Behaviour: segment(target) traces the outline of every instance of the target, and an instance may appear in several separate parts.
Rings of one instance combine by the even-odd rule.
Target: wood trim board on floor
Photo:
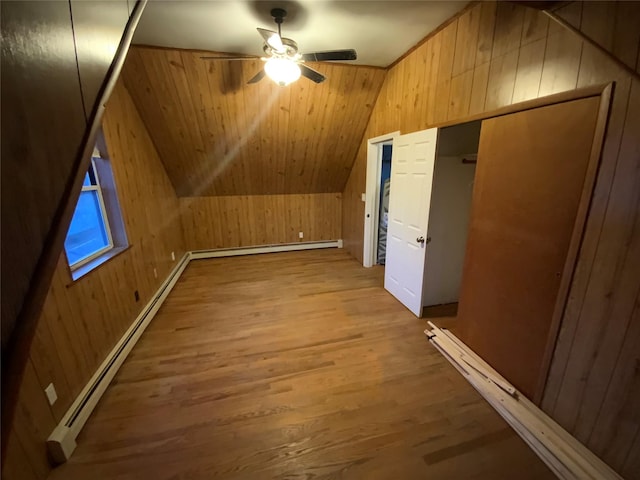
[[[479,357],[451,332],[439,328],[431,322],[427,322],[431,328],[424,331],[428,339],[505,420],[556,475],[562,479],[622,480],[621,476],[577,440],[534,404],[518,391],[496,371]]]

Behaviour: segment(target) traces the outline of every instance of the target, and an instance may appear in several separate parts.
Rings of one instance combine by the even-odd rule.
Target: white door
[[[422,306],[424,267],[429,210],[436,151],[437,128],[395,137],[392,158],[387,243],[387,254],[384,287],[419,318],[421,316]]]

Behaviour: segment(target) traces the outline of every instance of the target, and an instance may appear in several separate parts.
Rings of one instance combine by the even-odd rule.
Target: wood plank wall
[[[189,250],[237,247],[341,239],[341,216],[342,210],[340,193],[245,196],[194,197],[180,198],[181,215],[185,237]],[[305,234],[303,239],[298,239],[301,231]]]
[[[77,281],[72,283],[64,253],[60,257],[31,348],[29,360],[20,392],[17,412],[9,442],[3,477],[9,480],[45,479],[51,468],[47,459],[45,441],[77,395],[174,266],[170,256],[173,250],[178,261],[185,251],[177,198],[143,123],[123,83],[119,82],[107,106],[103,126],[130,247],[125,251]],[[54,383],[59,397],[53,408],[49,406],[43,390],[50,383]],[[140,300],[136,303],[134,290],[139,290]],[[154,267],[158,275],[154,278]]]
[[[2,330],[3,370],[6,366],[5,350],[47,239],[55,229],[53,221],[67,185],[73,177],[73,170],[90,118],[90,114],[113,58],[108,52],[116,51],[130,13],[126,0],[111,2],[92,2],[60,1],[43,3],[34,1],[1,2],[3,48],[2,53],[2,142],[2,216]],[[86,45],[100,45],[101,55],[87,55]],[[110,14],[101,15],[107,7]]]
[[[49,287],[82,180],[78,172],[87,168],[90,160],[85,148],[97,111],[97,98],[102,95],[114,62],[124,54],[129,42],[121,42],[124,32],[133,30],[135,22],[129,23],[129,15],[137,16],[144,5],[133,0],[85,2],[69,0],[45,3],[30,1],[1,3],[2,39],[2,119],[1,123],[2,169],[2,242],[2,455],[4,459],[20,382],[26,364],[39,313]]]
[[[544,409],[626,478],[640,478],[640,408],[640,259],[640,83],[618,67],[612,60],[565,28],[550,22],[542,12],[506,2],[481,2],[424,43],[390,70],[383,85],[343,194],[343,235],[345,246],[354,257],[362,261],[364,205],[360,198],[365,189],[366,159],[366,139],[397,130],[406,133],[427,128],[439,122],[458,119],[522,101],[591,85],[616,81],[615,91],[602,159],[576,272],[573,280],[543,403]],[[640,25],[640,2],[573,2],[561,8],[558,13],[611,50],[637,69],[640,61],[637,30],[627,25]]]
[[[147,126],[174,186],[179,196],[256,195],[328,193],[339,192],[343,189],[385,74],[384,68],[324,63],[310,65],[326,75],[327,80],[320,84],[315,84],[305,78],[285,88],[279,87],[267,78],[255,85],[246,85],[247,81],[264,66],[262,61],[204,61],[200,57],[211,53],[137,46],[131,49],[123,73],[126,83]]]

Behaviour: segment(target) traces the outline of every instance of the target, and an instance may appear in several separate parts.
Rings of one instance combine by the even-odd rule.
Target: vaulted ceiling
[[[341,192],[345,185],[386,73],[385,67],[466,5],[466,1],[439,2],[427,1],[288,1],[223,0],[212,2],[173,1],[169,2],[150,2],[133,41],[154,46],[135,46],[130,51],[123,72],[124,80],[153,140],[178,195],[184,197],[195,196],[247,195]],[[264,67],[261,61],[206,61],[199,58],[213,51],[260,54],[262,41],[255,30],[257,26],[274,28],[268,11],[274,7],[286,7],[289,12],[282,32],[298,41],[303,52],[336,48],[357,48],[359,62],[307,64],[327,76],[326,82],[316,84],[304,78],[286,87],[279,87],[267,78],[257,84],[247,85],[247,81]],[[362,61],[379,66],[364,66]]]
[[[123,72],[124,81],[144,121],[178,195],[185,196],[248,195],[335,192],[343,190],[377,96],[385,75],[385,70],[375,67],[322,63],[308,65],[326,75],[327,80],[318,85],[304,78],[286,87],[279,87],[268,79],[253,85],[245,84],[264,64],[260,61],[205,61],[200,58],[203,52],[142,47],[131,48]]]

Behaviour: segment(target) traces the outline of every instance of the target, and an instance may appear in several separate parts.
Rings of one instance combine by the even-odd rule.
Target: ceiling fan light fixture
[[[301,75],[301,70],[297,63],[289,59],[285,58],[274,57],[267,60],[267,61],[264,67],[266,74],[276,83],[281,86],[286,86],[299,79]]]

